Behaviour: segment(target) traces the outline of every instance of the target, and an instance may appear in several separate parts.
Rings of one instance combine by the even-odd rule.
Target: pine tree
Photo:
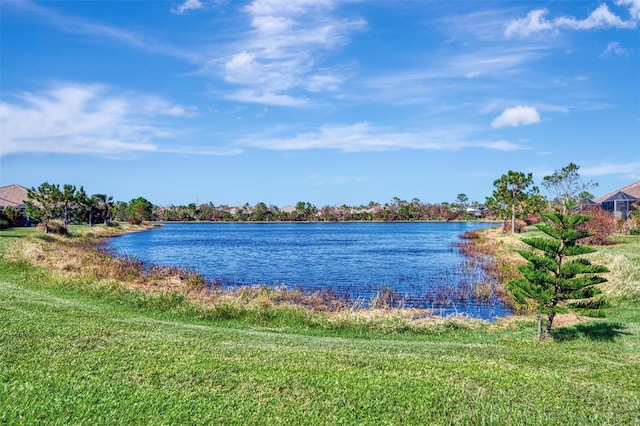
[[[521,250],[517,252],[529,262],[519,268],[524,277],[510,281],[507,286],[518,303],[525,304],[529,301],[534,301],[537,309],[538,325],[538,338],[543,339],[549,336],[556,314],[567,312],[567,301],[590,298],[601,292],[596,285],[606,281],[606,279],[595,274],[610,272],[606,267],[592,264],[587,259],[580,257],[569,261],[569,257],[585,255],[596,251],[593,247],[578,244],[578,240],[591,236],[591,232],[575,229],[580,225],[590,219],[589,215],[549,212],[542,215],[546,221],[535,226],[547,236],[543,237],[522,238],[524,242],[535,250]],[[543,314],[547,316],[546,327],[543,334],[542,325]]]
[[[487,197],[486,202],[487,207],[503,218],[510,217],[511,227],[511,232],[515,234],[515,224],[516,218],[524,216],[531,210],[535,211],[540,203],[541,199],[539,195],[539,191],[537,187],[533,185],[533,177],[532,173],[515,172],[510,170],[493,183],[495,189],[491,197]]]
[[[63,213],[63,194],[58,184],[51,184],[44,182],[37,188],[32,188],[27,191],[27,199],[25,203],[28,216],[33,219],[44,224],[44,229],[45,233],[49,233],[49,221],[61,217]]]

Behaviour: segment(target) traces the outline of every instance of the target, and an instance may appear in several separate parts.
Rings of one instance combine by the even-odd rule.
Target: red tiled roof
[[[0,187],[0,207],[16,207],[24,204],[24,203],[27,198],[27,188],[23,187],[19,185],[15,184],[11,185]]]

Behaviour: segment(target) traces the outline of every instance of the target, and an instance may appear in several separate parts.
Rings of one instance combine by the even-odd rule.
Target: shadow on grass
[[[601,341],[614,341],[616,337],[623,335],[629,335],[632,333],[625,332],[626,326],[620,324],[605,322],[595,322],[591,323],[581,324],[575,326],[558,329],[553,332],[553,336],[556,341],[569,341],[577,339],[581,337],[585,337],[592,340]]]
[[[9,245],[14,241],[19,239],[23,237],[21,235],[11,234],[7,234],[3,232],[0,232],[0,252],[1,252]]]
[[[21,235],[9,234],[5,234],[0,232],[0,238],[8,238],[15,239],[23,237]]]

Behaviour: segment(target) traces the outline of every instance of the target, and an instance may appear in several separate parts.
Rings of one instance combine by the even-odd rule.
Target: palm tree
[[[94,223],[93,221],[94,215],[100,207],[100,201],[96,195],[91,195],[93,196],[86,197],[82,203],[88,214],[88,226],[92,227]]]
[[[91,197],[97,200],[97,207],[101,214],[105,225],[111,224],[113,207],[114,207],[113,196],[108,196],[105,194],[95,194]]]

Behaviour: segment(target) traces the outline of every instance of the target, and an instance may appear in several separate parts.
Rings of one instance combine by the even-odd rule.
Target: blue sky
[[[0,186],[16,183],[29,187],[45,182],[83,186],[88,193],[106,193],[123,202],[142,195],[157,205],[200,203],[239,205],[263,202],[283,207],[304,200],[320,206],[390,201],[394,197],[431,203],[453,202],[460,192],[480,203],[493,192],[493,181],[509,170],[532,173],[536,182],[573,161],[584,180],[600,183],[593,192],[598,196],[640,179],[640,0],[530,2],[526,1],[392,1],[307,0],[67,1],[0,0]]]

